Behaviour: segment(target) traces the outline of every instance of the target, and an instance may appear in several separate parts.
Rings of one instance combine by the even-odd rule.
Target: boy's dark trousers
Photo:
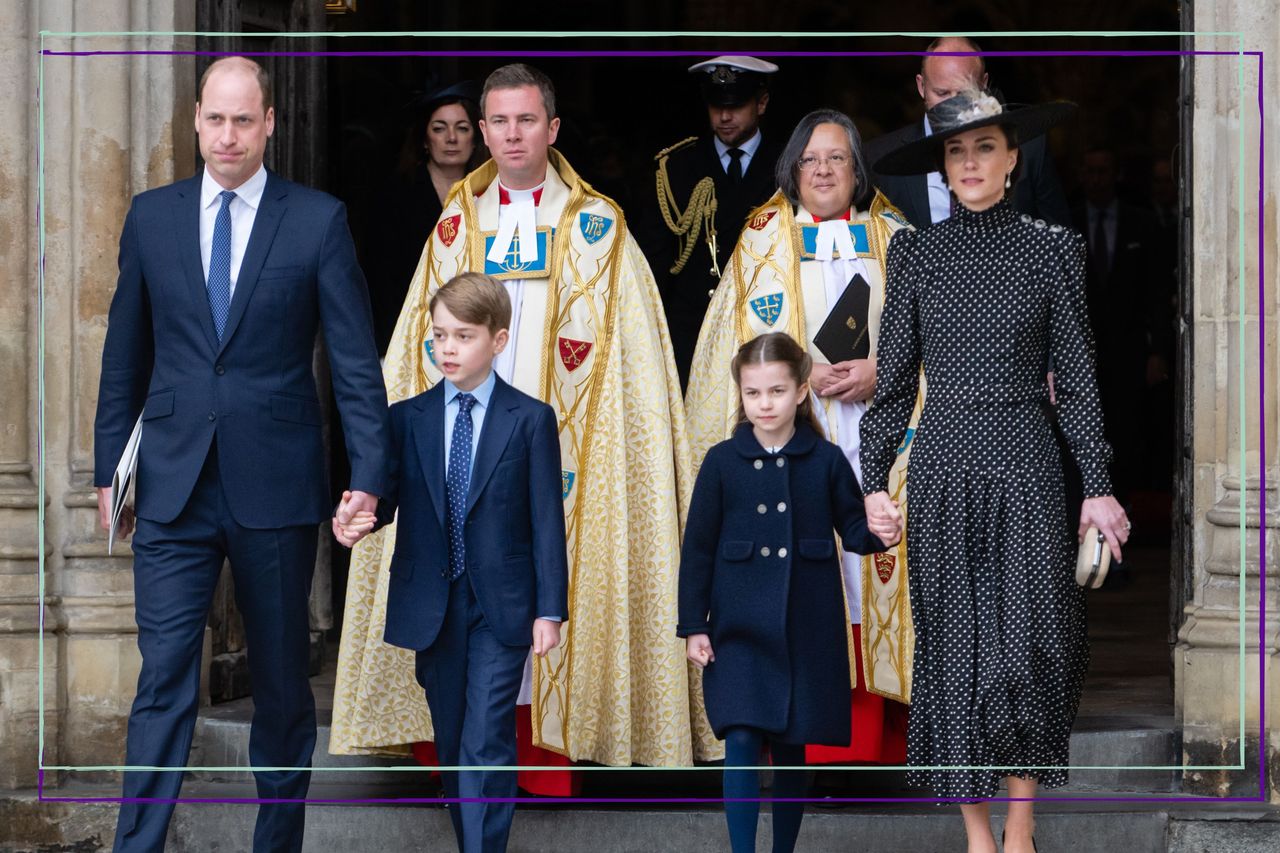
[[[447,609],[438,637],[428,649],[416,652],[416,677],[424,689],[434,724],[437,751],[441,766],[513,767],[516,763],[516,704],[530,645],[508,647],[497,640],[476,600],[468,571],[451,583]],[[499,853],[505,851],[515,803],[465,802],[448,806],[461,853]],[[517,794],[515,770],[445,771],[441,772],[447,798],[514,798]]]

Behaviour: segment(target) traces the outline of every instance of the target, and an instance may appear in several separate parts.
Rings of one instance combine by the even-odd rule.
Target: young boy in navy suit
[[[567,617],[567,567],[559,443],[555,414],[549,406],[511,387],[493,372],[492,361],[507,345],[512,304],[503,285],[485,274],[463,273],[442,286],[430,300],[434,358],[445,379],[430,390],[390,407],[392,437],[390,486],[376,513],[358,512],[346,526],[333,519],[334,535],[348,548],[374,528],[392,522],[399,507],[397,540],[391,562],[385,633],[386,643],[416,651],[416,672],[431,711],[441,765],[512,767],[516,764],[516,704],[528,653],[544,655],[560,642],[560,623]],[[450,809],[460,852],[505,851],[514,803],[463,802]],[[449,798],[512,798],[517,794],[515,770],[444,772],[445,791]]]

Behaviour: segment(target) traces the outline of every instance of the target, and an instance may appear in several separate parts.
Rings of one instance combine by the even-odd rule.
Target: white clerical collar
[[[537,234],[535,193],[540,193],[545,185],[545,181],[536,187],[520,190],[508,188],[498,180],[498,194],[509,199],[509,204],[499,204],[499,227],[492,246],[486,256],[488,260],[498,264],[504,263],[513,241],[518,238],[518,259],[521,264],[533,264],[539,260]]]
[[[857,257],[849,228],[849,221],[842,219],[827,219],[818,223],[814,258],[819,261],[830,261],[834,259],[834,252],[838,250],[841,260],[850,261]]]

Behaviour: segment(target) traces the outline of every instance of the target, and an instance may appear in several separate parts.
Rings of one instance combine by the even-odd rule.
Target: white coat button
[[[780,502],[777,506],[777,511],[781,513],[786,511],[787,506],[785,502]]]
[[[776,465],[780,468],[784,467],[785,462],[783,458],[779,457],[776,461]]]
[[[787,549],[784,547],[779,549],[778,554],[779,558],[785,558],[787,555]]]
[[[764,504],[760,504],[757,508],[758,513],[763,514],[767,512],[767,508]]]
[[[754,467],[758,470],[763,469],[763,461],[759,459],[754,461]]]
[[[762,547],[760,552],[761,556],[766,557],[770,556],[771,551],[769,547],[765,546],[766,547]]]

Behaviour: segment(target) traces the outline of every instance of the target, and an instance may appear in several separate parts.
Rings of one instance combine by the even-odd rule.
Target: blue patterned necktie
[[[214,325],[219,341],[222,340],[229,313],[231,294],[230,290],[231,250],[231,220],[229,208],[231,201],[236,198],[236,192],[223,190],[220,194],[221,204],[215,220],[209,266],[207,288]]]
[[[470,475],[473,429],[471,410],[477,399],[469,393],[459,393],[456,398],[459,408],[452,433],[446,478],[447,518],[449,549],[449,567],[446,575],[450,581],[455,580],[465,571],[465,550],[464,527]]]

